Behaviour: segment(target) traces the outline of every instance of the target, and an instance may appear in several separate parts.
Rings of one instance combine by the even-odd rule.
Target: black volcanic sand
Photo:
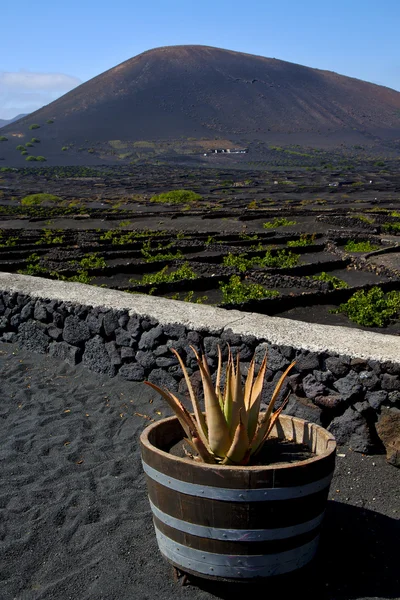
[[[400,184],[399,166],[386,161],[385,167],[368,159],[352,161],[350,172],[342,162],[334,169],[307,171],[302,168],[263,168],[249,156],[249,163],[241,169],[234,163],[216,168],[185,167],[181,165],[155,164],[91,168],[73,167],[49,167],[2,171],[0,181],[0,271],[23,272],[49,277],[73,278],[114,289],[162,296],[315,323],[344,326],[395,335],[400,333],[400,320],[396,319],[384,328],[360,327],[343,315],[329,312],[346,301],[357,290],[380,285],[385,292],[400,289],[399,210],[396,193]],[[262,256],[270,246],[274,254],[284,249],[300,254],[298,265],[291,268],[269,269],[256,265],[242,272],[235,266],[225,267],[222,262],[232,253]],[[258,283],[279,293],[279,297],[224,305],[220,281],[227,283],[232,274],[239,274],[243,283]],[[171,272],[182,266],[182,261],[187,261],[198,277],[190,279],[141,285],[143,275],[155,274],[166,268]],[[188,205],[153,203],[150,198],[159,193],[184,188],[195,191],[203,198]],[[379,248],[377,254],[345,252],[346,240],[368,241]],[[348,284],[347,290],[333,290],[333,286],[311,280],[323,272],[338,277]],[[32,205],[22,199],[33,192],[44,192],[56,195],[60,200],[52,202],[48,199]],[[315,236],[308,247],[288,247],[286,243],[298,240],[302,235]],[[81,261],[89,256],[94,260],[83,279]],[[278,226],[281,217],[289,217],[293,224]],[[154,259],[162,251],[156,261],[148,260],[149,247]],[[271,228],[264,228],[265,223],[273,224],[277,217],[278,223]]]
[[[384,456],[364,456],[340,448],[325,521],[319,558],[299,574],[248,587],[197,580],[184,587],[173,581],[169,565],[164,562],[157,549],[139,454],[139,435],[147,423],[145,416],[157,418],[166,414],[161,403],[145,385],[93,374],[80,366],[72,368],[47,356],[30,354],[12,345],[0,344],[1,392],[1,448],[0,533],[1,539],[0,600],[70,600],[152,600],[234,598],[245,593],[271,593],[281,598],[298,597],[335,599],[400,598],[400,588],[398,564],[400,471],[386,464]]]

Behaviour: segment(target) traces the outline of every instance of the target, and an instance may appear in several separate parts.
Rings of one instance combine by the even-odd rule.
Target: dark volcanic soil
[[[73,368],[46,355],[31,355],[11,345],[0,344],[1,448],[0,534],[2,551],[0,555],[0,596],[2,600],[90,600],[94,599],[127,600],[231,599],[246,594],[258,596],[266,590],[275,597],[291,597],[321,600],[345,600],[398,599],[400,587],[398,563],[400,471],[387,464],[383,456],[363,456],[343,447],[339,449],[317,560],[302,573],[252,586],[220,585],[200,580],[183,587],[173,582],[171,569],[162,559],[157,548],[139,453],[139,435],[148,422],[168,415],[159,397],[144,385],[89,372],[80,365]]]
[[[356,326],[345,315],[329,312],[349,299],[355,292],[380,286],[384,292],[399,291],[400,263],[399,241],[400,213],[396,194],[400,184],[399,172],[359,164],[359,170],[313,172],[301,171],[225,170],[149,165],[132,168],[47,168],[3,171],[0,183],[0,270],[91,283],[129,292],[151,294],[187,301],[220,305],[227,308],[333,325]],[[184,189],[197,193],[200,197],[190,202],[156,202],[153,198],[161,193]],[[397,335],[400,331],[400,322],[395,317],[387,326],[374,330]],[[347,249],[348,241],[361,245],[357,251]],[[35,193],[50,193],[53,198],[33,197]]]
[[[264,444],[262,449],[257,456],[257,460],[252,460],[251,465],[259,465],[283,463],[292,463],[309,459],[314,455],[305,444],[298,444],[285,440],[279,440],[276,438],[272,438]],[[185,442],[181,441],[172,446],[168,451],[173,455],[190,460],[190,448]],[[189,450],[189,455],[186,451]]]

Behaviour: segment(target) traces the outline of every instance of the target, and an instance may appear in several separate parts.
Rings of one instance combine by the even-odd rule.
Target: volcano
[[[170,141],[180,139],[227,139],[243,144],[256,140],[318,145],[318,139],[323,139],[333,146],[355,141],[372,142],[394,140],[400,137],[400,92],[360,80],[275,59],[204,46],[172,46],[150,50],[128,60],[81,85],[45,107],[3,128],[1,134],[11,135],[22,144],[35,134],[51,153],[63,146],[104,143],[114,140],[122,142],[155,141]],[[31,132],[29,128],[33,124],[40,125],[40,130]],[[4,143],[0,148],[0,153],[6,150]]]

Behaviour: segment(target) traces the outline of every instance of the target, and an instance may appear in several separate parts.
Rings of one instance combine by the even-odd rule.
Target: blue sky
[[[96,0],[70,0],[66,3],[55,0],[18,0],[3,0],[0,7],[1,26],[0,45],[0,118],[8,119],[22,112],[31,112],[55,99],[81,83],[148,49],[161,46],[180,44],[202,44],[271,57],[336,72],[400,90],[400,0],[274,0],[140,0]]]

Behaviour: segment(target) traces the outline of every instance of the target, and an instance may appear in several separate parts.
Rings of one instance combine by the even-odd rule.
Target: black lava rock
[[[103,326],[105,334],[107,337],[111,336],[118,327],[119,327],[118,318],[114,311],[109,311],[104,314],[103,319]]]
[[[124,346],[128,347],[133,345],[133,341],[134,341],[130,333],[126,331],[127,330],[121,328],[117,328],[115,331],[115,339],[118,346]]]
[[[166,324],[168,325],[164,325],[163,330],[164,328],[164,334],[169,338],[177,339],[181,338],[185,335],[186,329],[184,325],[176,324]]]
[[[109,376],[113,376],[116,370],[111,367],[111,361],[106,349],[103,338],[97,334],[95,337],[86,342],[82,360],[84,365],[91,370],[96,372],[108,374]]]
[[[313,374],[316,380],[325,385],[330,385],[333,381],[333,374],[328,370],[323,371],[315,370],[314,369]]]
[[[160,325],[144,332],[141,337],[139,343],[139,349],[144,350],[150,350],[157,346],[162,335],[163,335],[163,331],[161,325]]]
[[[223,356],[227,357],[227,346],[221,344],[220,339],[212,336],[205,337],[203,342],[204,350],[208,358],[218,358],[218,346],[221,346],[221,350],[223,354]]]
[[[167,344],[162,344],[164,345],[157,346],[153,351],[155,357],[163,356],[167,355],[168,357],[171,353],[170,348]]]
[[[400,364],[398,363],[387,362],[382,365],[383,371],[391,375],[399,375],[400,373]]]
[[[135,316],[131,316],[126,326],[127,330],[128,331],[132,338],[137,339],[139,336],[142,329],[139,317]]]
[[[376,389],[379,383],[379,381],[378,377],[374,371],[364,371],[366,370],[359,372],[358,376],[360,384],[365,388],[365,389],[370,390]]]
[[[118,365],[122,364],[121,356],[120,353],[119,348],[117,348],[115,341],[112,341],[105,343],[105,347],[108,354],[110,358],[111,364],[112,365]]]
[[[171,374],[167,373],[161,368],[156,369],[152,370],[148,377],[149,381],[161,387],[165,387],[173,392],[178,392],[178,383],[175,379]]]
[[[47,333],[52,340],[58,341],[62,339],[62,333],[63,333],[62,329],[58,328],[52,324],[50,325],[49,325],[47,329]]]
[[[102,328],[104,315],[103,314],[99,314],[97,315],[93,313],[89,313],[87,317],[86,318],[86,322],[88,327],[91,334],[97,335],[102,333]]]
[[[160,357],[156,358],[156,366],[162,368],[167,368],[178,364],[178,359],[174,356],[170,356],[172,357]]]
[[[142,366],[136,363],[130,364],[123,364],[119,370],[119,375],[126,379],[130,381],[143,381],[145,377],[145,372]]]
[[[298,417],[317,424],[321,425],[321,416],[322,410],[318,407],[311,403],[298,398],[292,394],[286,407],[283,412],[283,413]]]
[[[128,360],[134,357],[136,353],[134,349],[132,348],[123,346],[120,350],[121,356],[121,358],[123,361]]]
[[[16,333],[14,332],[5,332],[0,338],[2,342],[9,343],[16,343],[18,338]]]
[[[20,324],[18,335],[18,343],[24,348],[30,351],[45,354],[47,351],[49,343],[49,339],[44,330],[45,326],[44,324],[41,328],[40,324],[32,320]]]
[[[354,451],[366,453],[370,452],[373,448],[373,444],[369,427],[367,421],[361,413],[350,407],[341,416],[335,417],[328,427],[328,429],[334,436],[339,445],[347,445]]]
[[[252,351],[247,345],[243,344],[242,344],[238,346],[232,346],[231,349],[232,353],[235,358],[239,352],[240,358],[240,362],[244,362],[249,361],[251,360],[253,356],[253,352]],[[222,350],[222,354],[224,361],[225,359],[225,355],[223,351]],[[227,354],[226,357],[227,359]]]
[[[19,326],[21,322],[20,313],[18,313],[13,315],[12,315],[10,319],[10,324],[11,328],[17,329]]]
[[[370,405],[375,411],[379,411],[383,403],[384,404],[388,399],[388,392],[383,390],[378,390],[380,391],[367,392],[365,397],[368,402]]]
[[[333,387],[337,390],[344,400],[354,399],[362,392],[362,387],[359,382],[358,374],[352,371],[347,375],[348,376],[339,379],[333,383]]]
[[[37,321],[42,321],[43,323],[47,323],[49,315],[48,314],[46,309],[46,305],[38,300],[35,305],[35,308],[33,314],[33,318]]]
[[[201,334],[196,331],[189,331],[187,335],[187,341],[188,345],[192,345],[196,347],[196,350],[200,348],[202,344],[202,338]]]
[[[287,357],[283,356],[279,350],[271,346],[268,346],[267,361],[268,369],[274,371],[281,370],[285,370],[290,363]]]
[[[393,405],[400,407],[400,392],[396,390],[394,391],[389,392],[388,397],[388,401]]]
[[[318,370],[320,369],[319,358],[317,354],[313,353],[307,353],[302,351],[295,357],[296,363],[296,370],[300,372]]]
[[[231,346],[239,346],[242,342],[241,336],[237,334],[233,333],[231,329],[226,329],[228,330],[223,331],[220,336],[221,342],[225,342],[223,343],[228,344]]]
[[[328,357],[325,361],[326,370],[327,369],[333,373],[337,377],[344,377],[348,373],[350,369],[349,365],[345,364],[340,358],[334,357]]]
[[[324,409],[328,409],[329,411],[333,411],[343,403],[342,397],[337,395],[331,394],[327,394],[329,395],[318,396],[314,399],[314,403],[318,406]]]
[[[5,316],[1,316],[0,319],[0,334],[6,331],[9,327],[9,321],[7,317]]]
[[[396,375],[391,375],[386,373],[382,375],[381,382],[381,386],[383,390],[393,391],[396,390],[400,390],[400,381],[398,376]]]
[[[21,322],[26,321],[32,318],[33,314],[34,306],[33,302],[29,302],[21,309],[20,318]]]
[[[302,381],[302,385],[305,396],[312,399],[316,397],[316,396],[320,396],[325,394],[326,388],[323,383],[317,381],[313,374],[307,374]]]
[[[146,371],[148,371],[152,369],[156,366],[156,360],[154,354],[150,351],[144,351],[140,350],[136,352],[135,360],[136,358],[137,363],[141,365]]]
[[[91,333],[88,324],[80,319],[76,316],[70,315],[65,320],[63,332],[63,339],[68,343],[75,345],[82,343],[90,339]]]
[[[51,342],[49,345],[49,354],[53,357],[64,361],[73,366],[77,364],[81,361],[82,355],[82,349],[78,347],[73,346],[63,341],[61,342]]]
[[[53,315],[53,324],[57,327],[58,327],[62,328],[64,323],[65,318],[63,314],[61,314],[58,312],[54,312]]]
[[[126,327],[129,321],[129,315],[127,311],[121,311],[120,315],[118,317],[118,324],[120,328]]]

